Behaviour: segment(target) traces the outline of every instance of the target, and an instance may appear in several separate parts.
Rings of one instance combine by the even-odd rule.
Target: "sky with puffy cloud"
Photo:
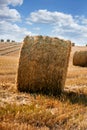
[[[70,40],[78,45],[83,45],[87,44],[87,0],[0,0],[0,39],[9,39],[17,41],[23,41],[24,37],[27,35],[45,35],[57,37],[62,38],[66,40]]]

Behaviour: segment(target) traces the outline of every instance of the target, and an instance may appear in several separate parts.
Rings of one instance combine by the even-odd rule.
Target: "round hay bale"
[[[68,41],[60,40],[56,38],[47,37],[39,36],[31,37],[27,36],[24,40],[24,41],[20,54],[19,64],[17,78],[17,87],[19,91],[23,91],[33,93],[40,93],[56,95],[60,94],[64,87],[65,82],[69,58],[71,47],[71,43]]]
[[[87,51],[76,51],[73,56],[73,65],[78,66],[87,67]]]

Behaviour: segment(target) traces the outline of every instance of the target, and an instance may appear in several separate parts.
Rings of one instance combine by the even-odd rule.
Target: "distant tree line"
[[[14,40],[10,41],[12,40],[8,39],[7,38],[6,42],[16,42]],[[4,39],[1,39],[0,42],[5,42]]]

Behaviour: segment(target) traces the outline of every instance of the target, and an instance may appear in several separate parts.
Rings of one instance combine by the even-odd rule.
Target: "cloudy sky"
[[[87,44],[87,0],[0,0],[0,39],[9,39],[17,41],[22,41],[26,35],[43,35],[54,36],[68,40],[68,39],[74,42],[78,45],[83,45]]]

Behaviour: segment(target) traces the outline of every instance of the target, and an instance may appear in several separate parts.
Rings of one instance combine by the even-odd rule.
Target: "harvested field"
[[[11,54],[9,55],[13,55],[16,51],[16,54],[18,54],[20,49],[21,44],[19,43],[0,43],[0,56],[6,55],[4,56]]]
[[[21,93],[17,91],[17,89],[15,85],[15,80],[17,75],[17,71],[19,56],[19,49],[16,53],[11,52],[7,57],[7,54],[3,56],[0,56],[0,130],[11,130],[9,129],[18,130],[16,129],[21,130],[23,129],[28,130],[87,130],[87,67],[81,68],[83,67],[73,66],[72,61],[73,55],[75,51],[83,50],[87,50],[87,48],[85,47],[74,46],[72,49],[70,57],[68,72],[65,87],[65,91],[60,98],[56,97],[32,94]],[[3,49],[3,44],[2,47]]]

